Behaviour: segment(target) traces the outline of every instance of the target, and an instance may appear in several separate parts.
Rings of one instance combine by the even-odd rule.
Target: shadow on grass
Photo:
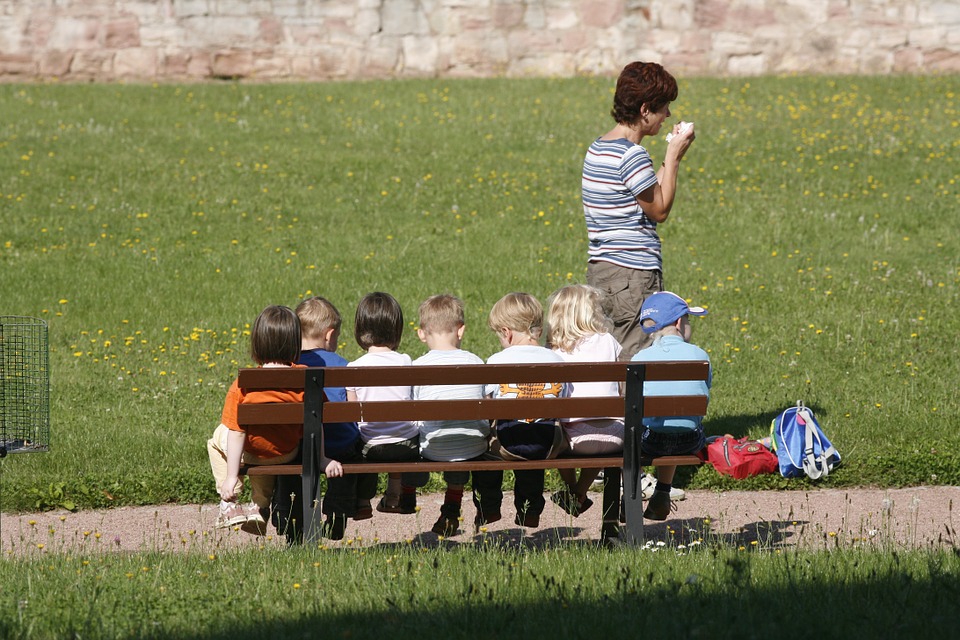
[[[721,547],[729,549],[764,550],[793,548],[808,522],[799,520],[759,521],[743,525],[738,532],[714,533],[711,519],[698,517],[655,523],[645,522],[644,535],[649,544],[671,548],[692,544]],[[518,527],[471,535],[465,531],[453,537],[441,537],[429,531],[422,532],[404,541],[396,542],[375,543],[369,546],[379,550],[392,551],[412,548],[423,549],[453,549],[466,547],[495,550],[538,550],[584,548],[599,548],[606,545],[598,540],[581,538],[584,528],[562,526],[539,529],[532,531]]]
[[[290,620],[267,619],[254,627],[225,629],[194,637],[215,640],[240,637],[407,638],[566,638],[638,637],[642,635],[723,638],[827,637],[831,638],[954,637],[960,616],[956,558],[901,566],[898,560],[864,561],[866,568],[856,569],[857,559],[847,560],[833,575],[829,558],[781,557],[778,564],[763,564],[755,554],[731,554],[701,564],[663,569],[654,555],[621,564],[603,583],[560,572],[543,575],[527,571],[529,588],[520,596],[499,581],[461,584],[450,594],[395,592],[359,611],[327,611]]]
[[[598,541],[577,538],[583,532],[583,528],[573,527],[549,527],[532,531],[517,527],[484,533],[471,534],[464,531],[453,537],[440,537],[429,531],[425,531],[406,541],[374,544],[375,548],[385,550],[398,550],[412,547],[426,549],[472,547],[477,549],[506,550],[539,550],[555,548],[588,547],[599,547]]]
[[[645,539],[657,542],[664,542],[673,546],[682,544],[687,545],[696,542],[712,546],[722,546],[735,549],[764,550],[794,548],[808,522],[797,520],[757,521],[742,525],[739,531],[722,533],[714,531],[714,525],[710,518],[698,517],[655,523],[646,522],[644,526]]]
[[[788,402],[783,405],[771,410],[756,413],[732,415],[704,420],[704,428],[707,435],[722,435],[729,434],[738,438],[748,435],[748,432],[754,429],[758,429],[768,436],[772,421],[784,411],[795,404]],[[822,423],[829,416],[828,411],[818,405],[804,403]]]

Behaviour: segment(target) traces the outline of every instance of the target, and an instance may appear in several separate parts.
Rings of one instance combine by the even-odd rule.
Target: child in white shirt
[[[411,360],[408,355],[396,352],[403,334],[403,315],[399,303],[389,293],[375,292],[366,295],[359,303],[355,318],[355,336],[357,343],[368,352],[351,363],[348,367],[367,366],[411,366]],[[386,462],[419,460],[419,430],[417,424],[409,421],[369,422],[360,421],[358,425],[362,442],[362,455],[366,460]],[[411,473],[407,474],[390,474],[386,492],[376,508],[379,512],[411,514],[416,512],[416,487],[425,485],[429,474]],[[408,400],[412,398],[412,388],[408,385],[374,387],[346,387],[348,401],[381,401]],[[355,521],[372,517],[371,499],[376,495],[376,474],[363,474],[358,479]]]
[[[532,296],[525,293],[510,293],[499,300],[491,310],[487,323],[497,335],[503,350],[489,357],[487,364],[563,362],[562,358],[550,350],[538,345],[543,323],[542,305]],[[565,441],[558,421],[549,419],[529,420],[499,420],[495,422],[496,438],[495,452],[507,459],[547,459],[555,457],[565,448]],[[544,505],[544,470],[517,470],[515,474],[515,490],[516,524],[525,527],[537,528]],[[502,472],[474,472],[474,498],[478,511],[475,523],[477,527],[500,519]],[[495,398],[540,397],[566,397],[567,385],[557,382],[542,383],[498,384],[487,385],[486,394]]]
[[[577,284],[563,287],[553,294],[548,303],[546,344],[566,362],[618,362],[622,347],[608,331],[608,321],[602,309],[602,292],[588,285]],[[621,418],[566,418],[561,421],[573,455],[601,455],[621,452],[623,448],[624,426]],[[600,468],[580,469],[579,479],[574,469],[560,469],[559,474],[568,487],[550,496],[552,500],[568,513],[577,517],[594,503],[587,495],[587,491],[600,472]],[[572,397],[620,396],[618,382],[604,382],[576,382],[570,384]]]
[[[481,358],[460,348],[465,328],[464,319],[464,304],[459,298],[446,294],[431,296],[420,305],[418,336],[430,349],[428,353],[414,361],[413,365],[441,365],[484,364]],[[487,452],[490,427],[488,420],[444,420],[420,422],[420,454],[424,459],[442,461],[463,461],[481,457]],[[458,532],[464,486],[470,477],[469,471],[448,471],[442,474],[447,485],[440,517],[431,530],[438,535],[451,536]],[[484,385],[439,385],[417,386],[413,388],[414,400],[480,399],[484,398]]]

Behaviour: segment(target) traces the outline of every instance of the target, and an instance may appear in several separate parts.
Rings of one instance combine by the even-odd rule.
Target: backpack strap
[[[806,408],[801,405],[798,409],[797,415],[802,418],[805,424],[805,444],[802,463],[804,473],[811,479],[819,479],[828,475],[830,470],[829,459],[837,450],[832,446],[821,452],[821,456],[817,457],[814,453],[814,436],[822,447],[822,443],[813,425],[815,424],[812,416]]]

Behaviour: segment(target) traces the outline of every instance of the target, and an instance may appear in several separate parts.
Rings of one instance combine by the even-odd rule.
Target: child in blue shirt
[[[690,343],[692,328],[689,321],[689,315],[705,316],[708,312],[700,307],[690,307],[684,299],[672,292],[658,292],[647,298],[642,305],[639,322],[644,332],[653,338],[652,344],[635,355],[632,360],[638,362],[681,361],[709,361],[709,356],[704,350]],[[668,416],[643,419],[644,430],[641,436],[641,449],[644,454],[653,457],[694,454],[706,445],[701,416]],[[676,466],[659,466],[657,470],[657,484],[644,512],[644,518],[659,521],[665,520],[671,511],[670,493]],[[644,396],[688,396],[701,395],[709,397],[713,370],[706,381],[662,381],[644,382]]]
[[[310,367],[332,367],[347,366],[347,361],[336,353],[342,321],[340,313],[331,302],[319,295],[302,301],[295,310],[301,324],[301,353],[298,363]],[[327,479],[327,489],[320,509],[325,516],[324,535],[333,540],[343,539],[347,517],[355,517],[357,484],[357,475],[348,474]],[[278,477],[279,490],[273,507],[277,518],[276,526],[279,532],[286,534],[291,542],[298,538],[302,529],[297,526],[296,519],[301,510],[297,504],[302,490],[299,476]],[[359,431],[356,422],[343,423],[324,423],[323,442],[328,458],[340,462],[359,461]],[[346,401],[346,392],[343,387],[325,387],[324,391],[330,401]],[[280,522],[288,511],[291,515],[287,522]]]

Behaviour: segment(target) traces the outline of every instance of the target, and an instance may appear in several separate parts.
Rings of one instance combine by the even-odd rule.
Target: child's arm
[[[227,502],[234,502],[237,498],[237,490],[239,471],[246,439],[246,432],[230,430],[227,436],[227,475],[224,481],[218,489],[221,499]]]
[[[343,469],[340,462],[326,457],[325,452],[325,446],[324,439],[320,437],[320,467],[324,469],[324,474],[328,477],[339,477],[343,475]]]

